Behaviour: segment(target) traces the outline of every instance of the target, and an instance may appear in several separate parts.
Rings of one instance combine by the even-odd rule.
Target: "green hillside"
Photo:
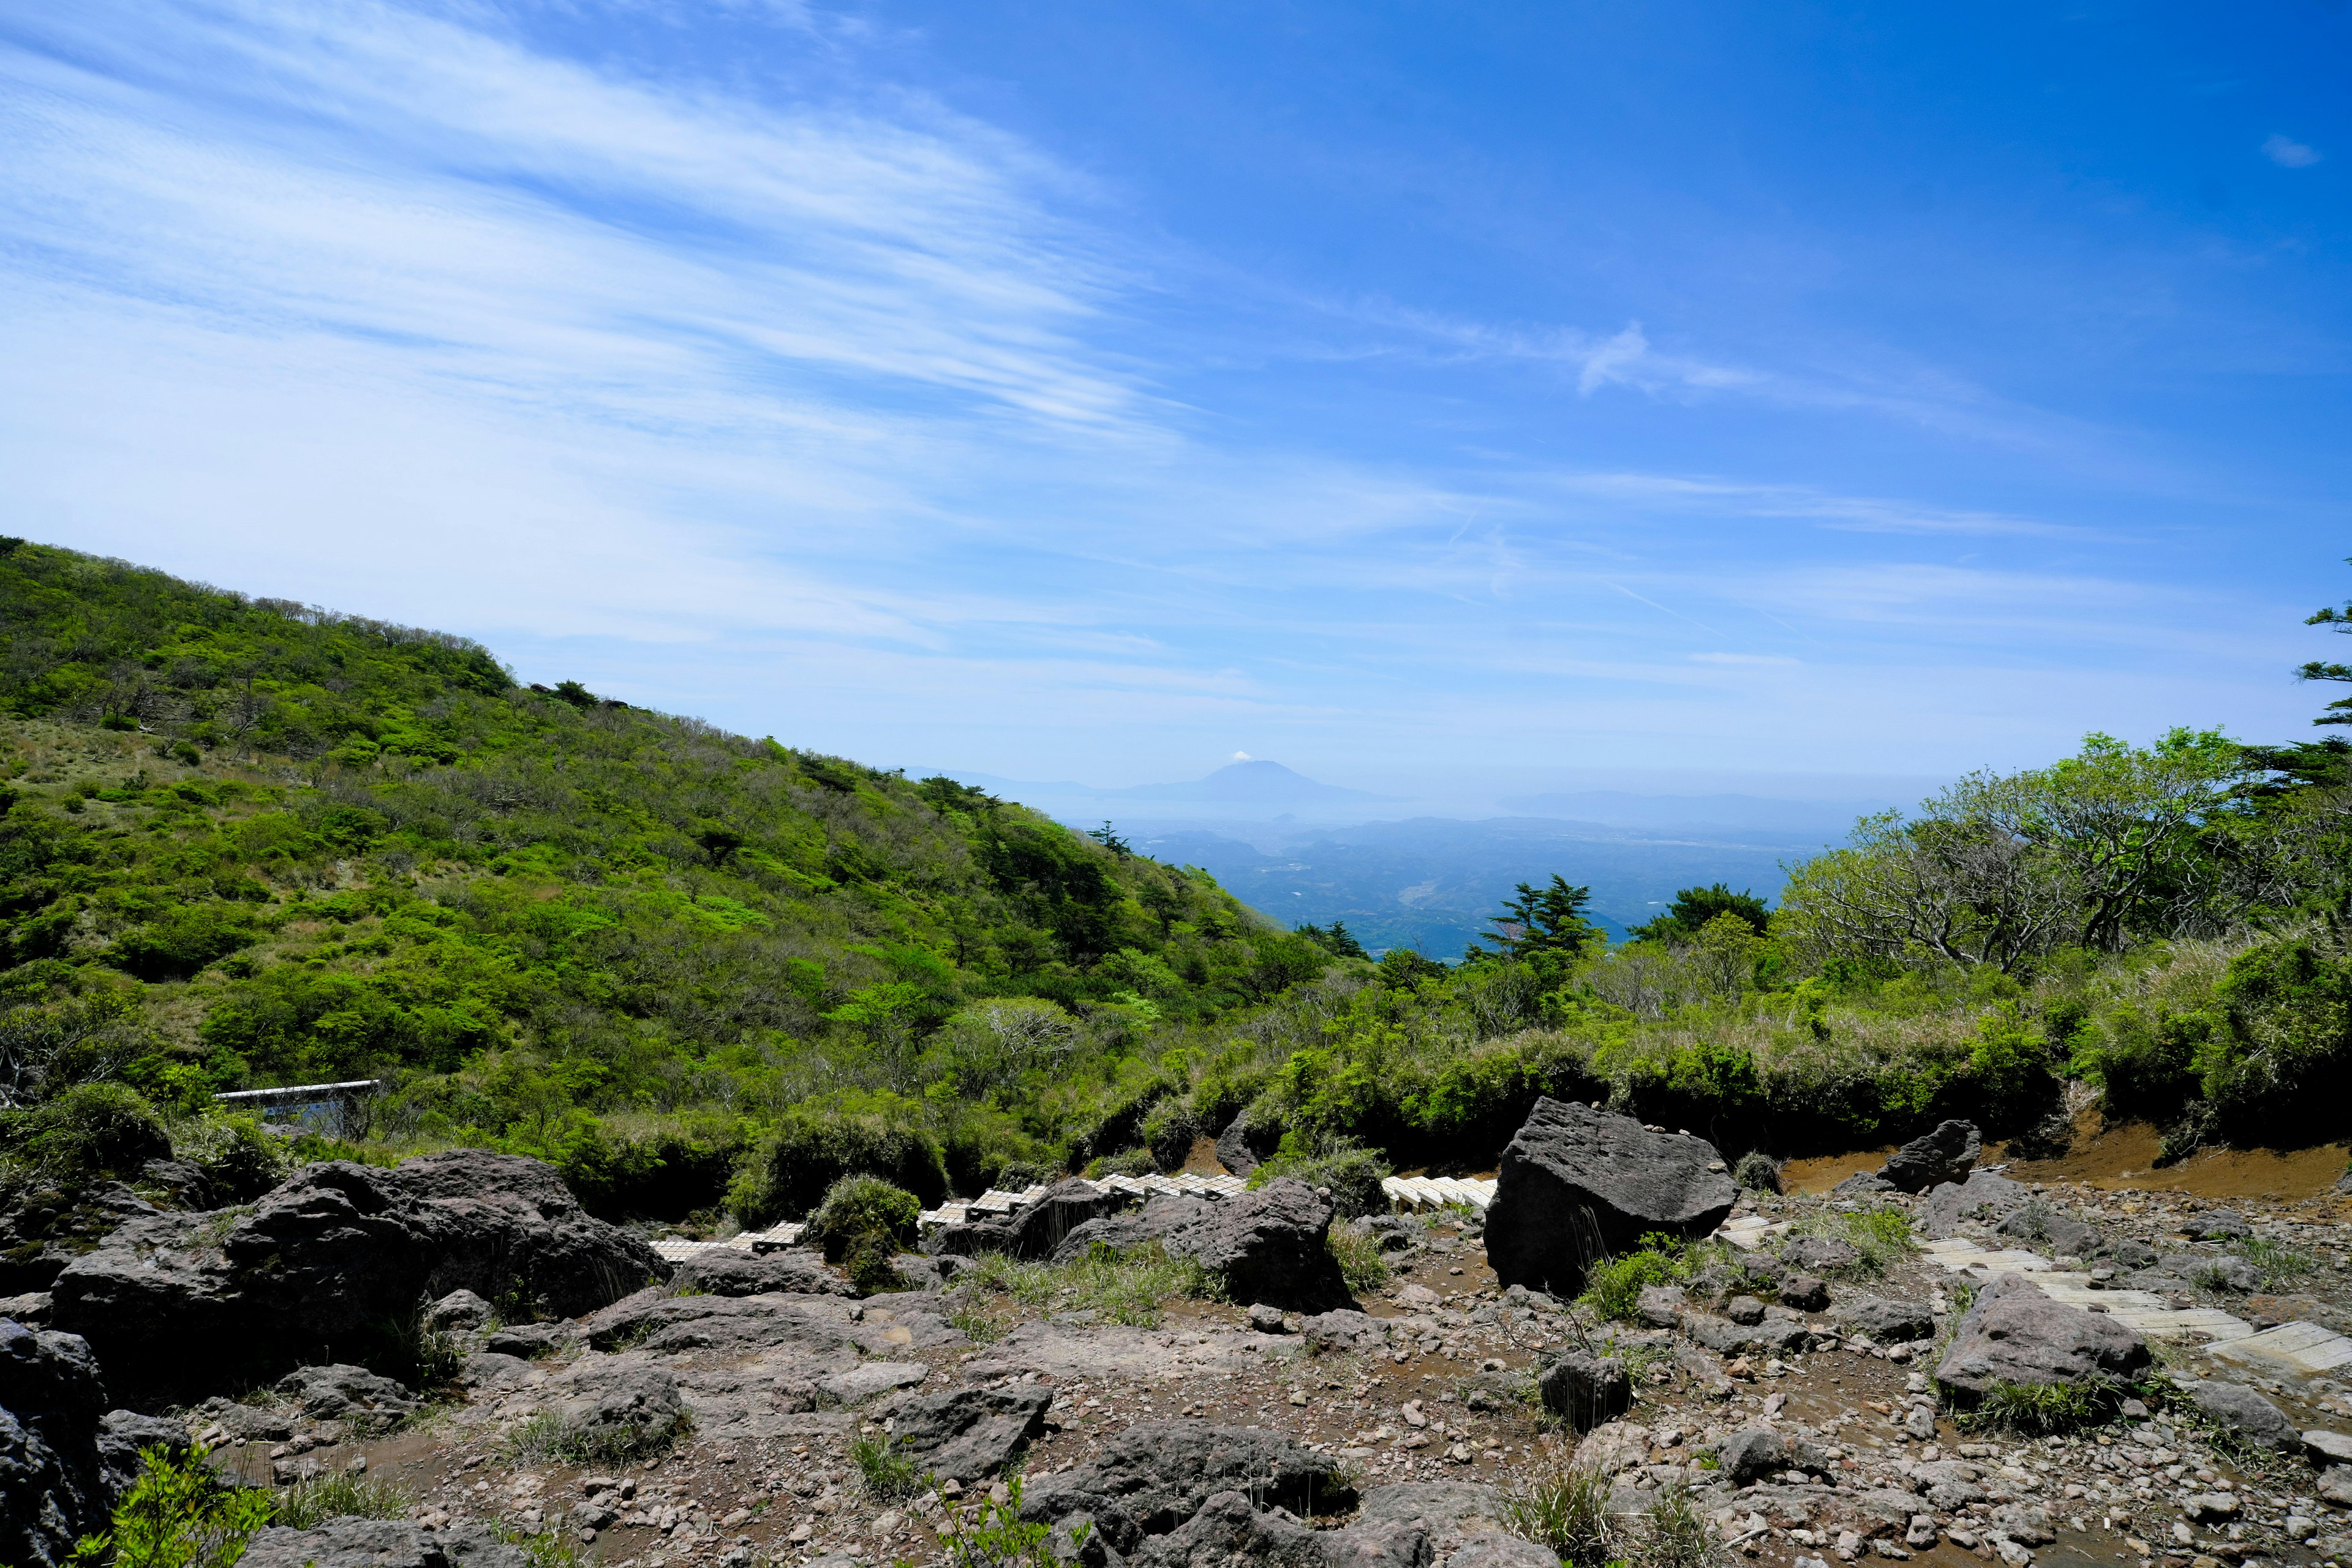
[[[1862,822],[1847,847],[1797,866],[1777,912],[1705,889],[1616,947],[1584,922],[1579,889],[1526,889],[1489,949],[1448,967],[1398,951],[1373,965],[1342,931],[1277,931],[1198,872],[1157,862],[945,779],[913,780],[603,700],[575,685],[518,688],[489,652],[463,640],[219,591],[47,546],[0,540],[0,1188],[136,1170],[163,1142],[215,1163],[263,1157],[207,1108],[217,1090],[364,1076],[389,1081],[343,1152],[371,1159],[462,1142],[546,1156],[601,1213],[761,1222],[805,1211],[842,1171],[882,1172],[926,1199],[1069,1170],[1172,1168],[1244,1112],[1278,1162],[1354,1193],[1389,1165],[1487,1166],[1538,1093],[1596,1100],[1775,1155],[1881,1142],[1956,1114],[2049,1147],[2085,1102],[2161,1123],[2176,1153],[2210,1142],[2318,1142],[2352,1132],[2352,801],[2340,743],[2253,750],[2214,732],[2178,731],[2143,749],[2098,736],[2049,768],[1969,777],[1913,813]]]
[[[194,1108],[216,1089],[377,1075],[399,1083],[372,1130],[383,1141],[483,1139],[555,1155],[591,1182],[664,1181],[678,1191],[606,1193],[621,1207],[707,1202],[755,1129],[793,1107],[930,1128],[960,1183],[982,1182],[1007,1159],[1083,1163],[1132,1134],[1102,1108],[1153,1028],[1244,1008],[1325,969],[1325,952],[1267,924],[1202,877],[1123,852],[943,779],[919,782],[595,698],[577,686],[520,689],[487,650],[460,639],[205,588],[121,563],[20,542],[0,559],[8,806],[0,838],[7,1068],[21,1103],[80,1077],[119,1078],[163,1104]],[[1017,1116],[990,1107],[988,1094],[1031,1074]]]

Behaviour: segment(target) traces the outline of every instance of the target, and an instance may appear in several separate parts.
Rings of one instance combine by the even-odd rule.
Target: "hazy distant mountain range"
[[[1513,815],[1471,819],[1419,815],[1376,821],[1381,807],[1410,807],[1407,800],[1322,784],[1270,761],[1234,763],[1200,780],[1113,789],[1012,779],[950,770],[951,776],[1084,827],[1111,818],[1127,839],[1160,860],[1200,866],[1245,901],[1286,925],[1343,921],[1374,952],[1402,944],[1446,960],[1457,957],[1518,881],[1540,883],[1555,873],[1593,889],[1593,911],[1614,939],[1656,913],[1680,888],[1720,881],[1777,899],[1786,866],[1843,838],[1855,817],[1891,804],[1874,800],[1801,801],[1741,795],[1659,795],[1598,790],[1507,797],[1499,803]]]

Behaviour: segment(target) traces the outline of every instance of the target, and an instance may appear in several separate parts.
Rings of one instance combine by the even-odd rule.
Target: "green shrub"
[[[1088,1181],[1112,1175],[1138,1177],[1157,1173],[1159,1166],[1150,1150],[1139,1147],[1113,1154],[1097,1157],[1086,1165],[1083,1174]]]
[[[1349,1219],[1388,1212],[1391,1206],[1381,1183],[1394,1173],[1392,1165],[1377,1152],[1344,1139],[1328,1141],[1314,1153],[1278,1152],[1251,1173],[1247,1184],[1254,1189],[1282,1176],[1297,1177],[1313,1187],[1329,1189],[1337,1218]]]
[[[1039,1313],[1092,1310],[1107,1321],[1144,1328],[1159,1327],[1165,1302],[1177,1299],[1215,1300],[1222,1294],[1218,1284],[1195,1259],[1170,1258],[1155,1244],[1123,1250],[1097,1242],[1084,1255],[1064,1264],[1024,1263],[995,1253],[983,1258],[958,1278],[958,1287],[974,1300],[998,1294]]]
[[[1504,1494],[1504,1522],[1522,1537],[1554,1552],[1567,1568],[1602,1568],[1615,1558],[1614,1531],[1609,1508],[1611,1488],[1608,1478],[1593,1468],[1575,1465],[1570,1455],[1557,1447],[1549,1447],[1543,1459]]]
[[[1335,1224],[1327,1236],[1327,1248],[1337,1264],[1345,1285],[1351,1293],[1360,1295],[1378,1289],[1389,1282],[1391,1270],[1379,1237],[1356,1221]]]
[[[1080,1560],[1078,1551],[1091,1531],[1091,1522],[1081,1522],[1068,1531],[1068,1558],[1048,1544],[1053,1528],[1045,1523],[1025,1521],[1021,1518],[1023,1480],[1017,1474],[1007,1480],[1008,1497],[1002,1504],[984,1495],[974,1504],[952,1511],[945,1531],[950,1568],[1056,1568],[1061,1562]]]
[[[269,1521],[276,1502],[268,1489],[231,1486],[206,1461],[206,1450],[196,1447],[179,1458],[158,1447],[141,1450],[141,1473],[114,1511],[109,1531],[79,1542],[72,1560],[78,1568],[94,1568],[110,1562],[113,1568],[234,1568],[257,1533]]]
[[[2111,1420],[2126,1391],[2103,1383],[2086,1382],[2067,1384],[1995,1383],[1972,1408],[1954,1413],[1955,1421],[1966,1429],[2006,1431],[2029,1437],[2071,1432]]]
[[[506,1446],[510,1458],[588,1466],[626,1464],[665,1454],[691,1431],[692,1418],[683,1412],[666,1421],[585,1427],[570,1424],[550,1411],[532,1415],[508,1438]]]
[[[183,906],[160,919],[123,931],[105,955],[107,961],[142,980],[152,982],[184,980],[256,941],[251,924],[242,913],[208,905]]]
[[[1752,1151],[1739,1159],[1734,1172],[1735,1181],[1743,1188],[1777,1194],[1782,1191],[1780,1163],[1759,1151]]]
[[[729,1189],[727,1204],[740,1223],[753,1229],[812,1212],[844,1176],[869,1174],[916,1195],[919,1208],[941,1203],[950,1189],[942,1152],[928,1128],[920,1105],[883,1095],[875,1110],[860,1112],[793,1109],[785,1112],[744,1161]]]
[[[1672,1255],[1647,1246],[1639,1251],[1598,1261],[1588,1271],[1580,1300],[1608,1321],[1631,1321],[1635,1316],[1639,1292],[1645,1287],[1665,1283],[1675,1278]]]
[[[140,1093],[121,1084],[96,1082],[74,1085],[48,1101],[17,1117],[11,1131],[12,1153],[52,1178],[68,1184],[135,1175],[149,1160],[170,1157],[172,1143],[153,1107]]]
[[[834,1183],[808,1223],[808,1236],[822,1246],[828,1262],[841,1262],[852,1242],[865,1237],[878,1237],[895,1243],[911,1245],[917,1237],[917,1225],[922,1206],[916,1195],[879,1177],[861,1174],[842,1177]]]
[[[331,1519],[348,1517],[381,1520],[404,1520],[415,1504],[414,1497],[395,1483],[344,1469],[297,1481],[277,1491],[271,1523],[295,1530],[311,1530]]]
[[[928,1486],[929,1476],[919,1469],[913,1458],[889,1438],[859,1437],[851,1444],[851,1457],[866,1493],[880,1501],[894,1501],[912,1495]]]
[[[1673,1483],[1661,1489],[1656,1498],[1641,1515],[1632,1557],[1643,1568],[1703,1568],[1715,1555],[1715,1535],[1687,1484]]]
[[[287,1142],[268,1132],[257,1119],[247,1113],[213,1112],[180,1122],[170,1130],[173,1156],[197,1165],[219,1195],[230,1204],[249,1202],[276,1186],[291,1171],[294,1163]]]

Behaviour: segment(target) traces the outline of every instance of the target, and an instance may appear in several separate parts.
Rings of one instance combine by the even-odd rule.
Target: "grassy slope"
[[[567,691],[518,690],[487,653],[456,640],[246,600],[64,552],[24,545],[0,557],[10,808],[0,823],[0,1068],[27,1100],[75,1079],[121,1078],[166,1105],[196,1106],[216,1088],[366,1075],[396,1080],[371,1133],[375,1153],[463,1140],[545,1154],[606,1212],[675,1215],[713,1204],[740,1166],[764,1172],[759,1211],[800,1208],[842,1160],[971,1187],[1138,1150],[1166,1168],[1246,1107],[1303,1155],[1357,1140],[1405,1164],[1487,1165],[1538,1093],[1599,1099],[1741,1150],[1800,1152],[1904,1136],[1950,1114],[2019,1131],[2049,1115],[2071,1078],[2099,1088],[2113,1109],[2237,1139],[2336,1137],[2352,1101],[2352,967],[2333,928],[2140,946],[2118,959],[2069,953],[2026,978],[1943,971],[1797,975],[1774,942],[1626,946],[1569,964],[1336,963],[1307,940],[1275,931],[1202,877],[1123,854],[943,780],[919,783]]]
[[[485,1137],[551,1148],[594,1133],[593,1119],[702,1112],[728,1123],[820,1097],[922,1096],[957,1069],[927,1047],[942,1020],[985,997],[1047,997],[1065,1010],[1093,1078],[1116,1082],[1129,1042],[1160,1019],[1213,1018],[1324,969],[1320,950],[1276,931],[1202,878],[1104,847],[1021,808],[586,697],[518,689],[488,654],[461,641],[242,598],[62,551],[25,544],[0,559],[12,807],[0,826],[0,934],[19,1056],[58,1050],[62,1075],[118,1075],[166,1102],[256,1084],[387,1074],[404,1085],[384,1131],[414,1138]],[[1047,1158],[1099,1153],[1084,1084],[1066,1083],[981,1142]],[[704,1142],[732,1148],[743,1135],[715,1127]]]

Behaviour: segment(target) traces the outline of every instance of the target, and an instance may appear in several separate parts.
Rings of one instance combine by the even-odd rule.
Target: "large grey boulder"
[[[1825,1458],[1815,1446],[1769,1428],[1758,1427],[1740,1430],[1724,1438],[1717,1447],[1721,1472],[1737,1486],[1751,1485],[1773,1474],[1792,1470],[1821,1472],[1825,1467]]]
[[[673,1373],[642,1356],[590,1353],[551,1379],[542,1392],[541,1412],[555,1417],[564,1435],[594,1450],[623,1451],[656,1447],[677,1432],[685,1419],[685,1407]]]
[[[2150,1353],[2138,1334],[2108,1314],[2095,1314],[2059,1304],[2018,1274],[2003,1274],[1980,1291],[1958,1327],[1953,1342],[1935,1373],[1937,1381],[1967,1398],[1979,1398],[1999,1384],[2071,1384],[2095,1381],[2129,1382],[2150,1365]]]
[[[1979,1171],[1970,1173],[1963,1182],[1941,1184],[1931,1190],[1916,1214],[1920,1233],[1930,1238],[1943,1238],[1957,1235],[1965,1220],[1976,1219],[1999,1221],[2027,1204],[2032,1195],[2025,1185],[1991,1173]]]
[[[1625,1364],[1620,1361],[1598,1357],[1582,1352],[1570,1352],[1544,1371],[1537,1381],[1545,1408],[1580,1433],[1622,1415],[1632,1403],[1632,1383]]]
[[[1186,1521],[1169,1532],[1146,1538],[1129,1560],[1137,1568],[1228,1568],[1240,1563],[1279,1565],[1283,1568],[1427,1568],[1431,1556],[1426,1530],[1415,1521],[1360,1521],[1336,1531],[1316,1531],[1288,1515],[1255,1507],[1247,1491],[1230,1489],[1210,1495]]]
[[[1877,1172],[1879,1177],[1899,1191],[1916,1194],[1944,1183],[1963,1183],[1972,1173],[1981,1150],[1980,1133],[1973,1122],[1949,1119],[1930,1131],[1902,1145]]]
[[[2034,1244],[2053,1257],[2072,1256],[2079,1258],[2090,1257],[2097,1243],[2096,1232],[2086,1222],[2032,1201],[2011,1214],[1996,1227],[1996,1234]]]
[[[49,1568],[70,1558],[79,1537],[103,1530],[116,1503],[136,1476],[142,1447],[185,1447],[185,1430],[171,1423],[121,1410],[110,1411],[98,1364],[85,1342],[72,1334],[29,1329],[11,1320],[0,1320],[0,1561],[23,1568]]]
[[[530,1568],[531,1559],[522,1549],[508,1543],[479,1523],[432,1531],[407,1521],[342,1517],[327,1521],[306,1531],[273,1525],[257,1533],[240,1560],[241,1568]]]
[[[491,1300],[527,1300],[552,1317],[593,1310],[672,1270],[641,1237],[586,1215],[551,1168],[539,1161],[475,1150],[454,1150],[412,1159],[389,1171],[339,1161],[308,1166],[245,1211],[155,1215],[129,1222],[61,1272],[51,1290],[57,1326],[86,1337],[113,1375],[158,1390],[190,1393],[366,1343],[389,1322],[462,1288]]]
[[[737,1297],[768,1294],[792,1294],[856,1296],[856,1288],[826,1267],[818,1254],[803,1251],[781,1251],[759,1255],[729,1247],[702,1248],[679,1264],[670,1283],[677,1293]]]
[[[1018,1385],[1005,1390],[961,1389],[946,1394],[904,1396],[893,1407],[889,1430],[893,1443],[909,1452],[920,1468],[943,1480],[950,1478],[968,1483],[997,1473],[1014,1459],[1027,1444],[1043,1434],[1045,1415],[1054,1399],[1051,1387]]]
[[[401,1384],[348,1363],[299,1367],[278,1382],[277,1392],[291,1400],[299,1415],[309,1421],[341,1421],[356,1433],[384,1431],[416,1413],[418,1400]]]
[[[1280,1128],[1253,1125],[1247,1109],[1237,1114],[1219,1135],[1214,1145],[1218,1160],[1232,1175],[1246,1176],[1278,1150],[1281,1135]]]
[[[1326,1244],[1334,1212],[1332,1204],[1301,1180],[1287,1177],[1217,1202],[1181,1198],[1152,1200],[1141,1211],[1087,1221],[1067,1233],[1053,1255],[1056,1262],[1080,1257],[1097,1240],[1120,1247],[1156,1242],[1170,1257],[1192,1258],[1219,1279],[1231,1300],[1243,1306],[1262,1303],[1309,1312],[1345,1305],[1349,1293]]]
[[[1003,1249],[1017,1258],[1033,1261],[1051,1258],[1069,1234],[1082,1225],[1133,1207],[1134,1197],[1075,1178],[1054,1185],[1013,1217],[1007,1227]]]
[[[1488,1210],[1485,1238],[1487,1256],[1499,1281],[1570,1297],[1580,1291],[1588,1267],[1601,1258],[1633,1250],[1650,1231],[1696,1239],[1712,1233],[1728,1215],[1739,1193],[1715,1146],[1699,1138],[1650,1132],[1630,1117],[1542,1097],[1503,1154],[1495,1199]]]
[[[1780,1250],[1779,1260],[1795,1269],[1809,1273],[1838,1272],[1853,1268],[1860,1261],[1860,1253],[1852,1244],[1835,1237],[1805,1237],[1790,1240]]]
[[[1337,1457],[1315,1453],[1272,1431],[1181,1421],[1139,1424],[1108,1436],[1094,1459],[1071,1469],[1033,1479],[1023,1494],[1023,1519],[1058,1527],[1087,1519],[1103,1545],[1123,1556],[1133,1553],[1148,1536],[1167,1534],[1191,1520],[1212,1496],[1240,1489],[1267,1508],[1282,1508],[1299,1517],[1346,1510],[1356,1503],[1356,1493]]]
[[[1877,1298],[1858,1298],[1846,1300],[1837,1311],[1840,1319],[1874,1342],[1883,1344],[1916,1342],[1931,1338],[1935,1331],[1933,1317],[1926,1307],[1911,1302]]]
[[[2284,1452],[2298,1452],[2305,1447],[2304,1436],[2294,1423],[2262,1394],[2243,1384],[2212,1380],[2179,1380],[2200,1413],[2241,1441]]]

